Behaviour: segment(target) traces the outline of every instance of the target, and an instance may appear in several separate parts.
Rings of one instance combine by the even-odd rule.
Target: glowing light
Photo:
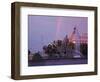
[[[56,40],[60,38],[60,33],[62,20],[62,17],[57,17],[57,26],[55,38]]]
[[[76,42],[77,41],[73,41],[74,45]]]

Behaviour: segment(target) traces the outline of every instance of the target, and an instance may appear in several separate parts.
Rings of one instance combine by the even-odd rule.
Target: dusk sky
[[[28,18],[28,49],[32,52],[34,52],[41,51],[43,46],[46,45],[47,45],[55,40],[63,40],[66,35],[68,35],[69,38],[72,33],[73,31],[74,26],[75,27],[77,28],[80,35],[84,34],[82,33],[87,33],[88,29],[87,31],[88,27],[88,18],[86,17],[74,17],[64,16],[66,17],[62,16],[43,16],[33,15],[29,15]]]

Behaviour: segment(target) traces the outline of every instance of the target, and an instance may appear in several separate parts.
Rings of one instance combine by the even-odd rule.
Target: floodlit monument
[[[82,53],[80,51],[80,35],[77,28],[75,26],[74,28],[70,38],[69,39],[70,42],[74,43],[75,47],[74,45],[73,56],[75,58],[79,58],[83,57]]]

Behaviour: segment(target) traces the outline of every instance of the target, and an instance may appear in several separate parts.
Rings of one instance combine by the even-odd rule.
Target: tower
[[[70,37],[69,38],[69,42],[70,42],[74,43],[75,47],[74,51],[73,52],[73,57],[76,58],[81,58],[82,57],[82,53],[80,51],[80,35],[77,28],[75,27],[74,26],[73,31]]]

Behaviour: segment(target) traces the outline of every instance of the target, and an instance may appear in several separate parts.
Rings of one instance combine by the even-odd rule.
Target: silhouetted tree
[[[28,55],[31,53],[29,49],[28,51]]]
[[[70,49],[75,49],[75,44],[71,42],[69,42],[68,47]]]
[[[80,46],[80,51],[87,59],[87,55],[88,47],[86,43],[81,43]]]
[[[43,61],[43,59],[41,55],[38,53],[40,52],[36,53],[33,55],[33,57],[32,61],[35,62],[39,62]]]

